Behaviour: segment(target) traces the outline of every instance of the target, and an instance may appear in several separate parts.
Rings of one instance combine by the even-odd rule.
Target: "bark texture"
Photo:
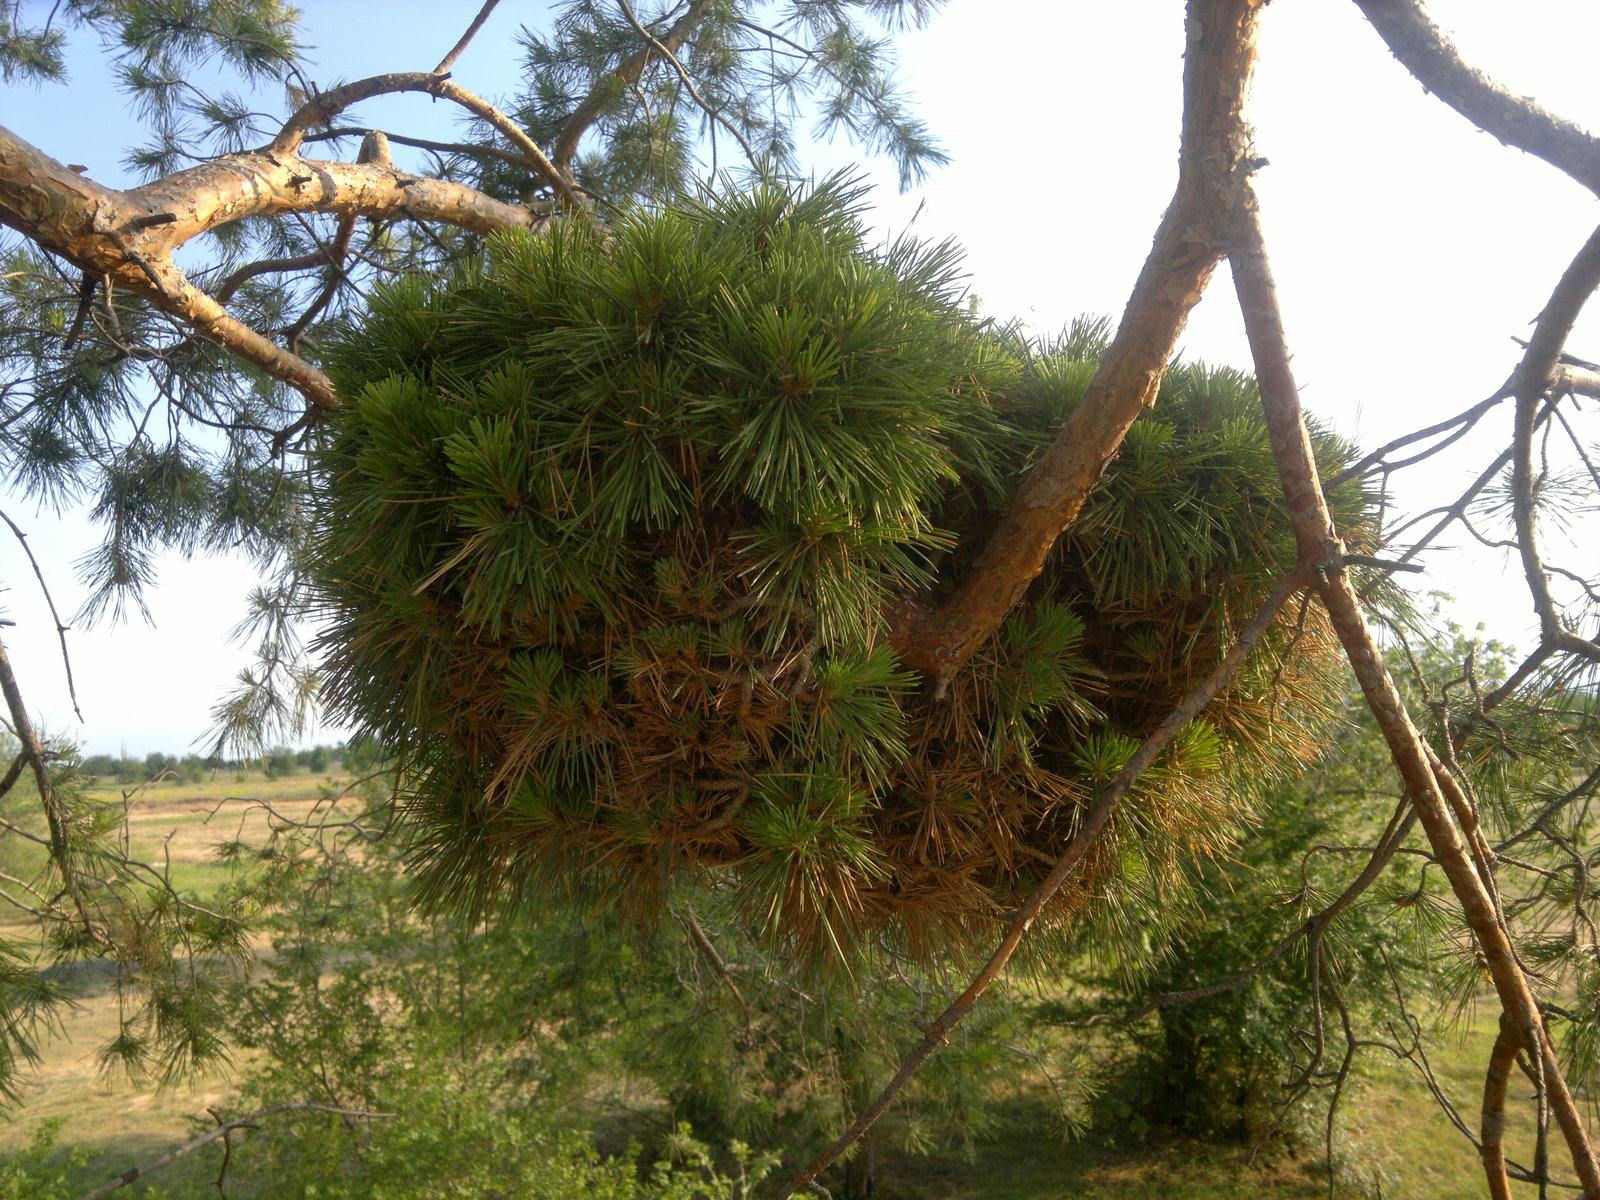
[[[1538,104],[1533,98],[1516,94],[1464,61],[1452,42],[1433,21],[1422,4],[1408,0],[1354,0],[1398,60],[1424,88],[1479,127],[1506,143],[1544,160],[1600,195],[1600,138]]]
[[[316,406],[326,408],[338,403],[331,384],[320,370],[233,316],[217,299],[195,286],[173,262],[173,252],[201,233],[240,219],[298,212],[437,222],[484,233],[515,227],[536,227],[546,218],[525,207],[506,204],[460,184],[408,174],[383,161],[349,163],[314,160],[269,151],[226,156],[132,190],[112,189],[81,175],[0,126],[0,221],[109,286],[135,293],[245,361],[299,390]]]

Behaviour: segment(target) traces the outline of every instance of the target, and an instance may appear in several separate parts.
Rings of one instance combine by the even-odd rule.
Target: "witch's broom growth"
[[[1099,348],[1088,330],[1039,355],[970,318],[949,246],[866,249],[851,190],[829,183],[797,197],[772,187],[622,222],[601,235],[581,227],[493,240],[487,265],[439,285],[407,280],[378,294],[368,323],[338,351],[333,373],[347,405],[318,464],[325,477],[315,570],[329,619],[322,642],[337,710],[395,747],[403,766],[418,877],[426,894],[475,907],[577,888],[649,914],[686,872],[740,892],[753,923],[809,958],[885,933],[923,952],[958,933],[985,930],[1047,871],[1093,790],[1214,663],[1295,555],[1252,382],[1232,371],[1178,367],[1023,603],[988,647],[939,690],[901,666],[885,633],[895,603],[949,588],[1087,383]],[[1238,812],[1231,794],[1242,772],[1278,771],[1315,753],[1330,705],[1320,621],[1289,620],[1132,793],[1061,913],[1112,870],[1157,869],[1175,853],[1217,847]],[[1360,494],[1338,496],[1344,528],[1360,524]]]

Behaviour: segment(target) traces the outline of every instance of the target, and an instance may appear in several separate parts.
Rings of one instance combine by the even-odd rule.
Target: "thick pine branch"
[[[1458,50],[1433,21],[1423,5],[1412,0],[1354,0],[1401,64],[1428,90],[1480,128],[1506,143],[1542,159],[1600,195],[1600,137],[1548,110],[1529,97],[1518,95],[1462,60]]]
[[[566,171],[557,169],[537,144],[511,118],[480,97],[454,83],[444,74],[414,72],[389,74],[362,79],[318,94],[299,107],[262,153],[275,157],[296,155],[310,130],[330,125],[334,117],[361,100],[388,94],[418,92],[454,102],[491,126],[516,147],[527,170],[561,195],[571,209],[584,207]]]
[[[321,371],[231,315],[219,301],[191,283],[171,260],[173,252],[201,233],[244,218],[298,212],[438,222],[480,233],[537,225],[544,219],[526,207],[507,204],[461,184],[407,174],[387,162],[337,163],[266,153],[232,154],[125,192],[105,187],[77,173],[0,126],[0,221],[96,278],[145,298],[155,307],[183,321],[242,360],[295,387],[319,408],[337,404],[331,384]]]
[[[1071,525],[1141,411],[1153,403],[1182,329],[1222,256],[1225,232],[1216,227],[1216,215],[1228,212],[1236,178],[1251,168],[1242,114],[1253,66],[1260,0],[1229,0],[1190,7],[1184,81],[1184,115],[1178,186],[1112,342],[1075,413],[1023,483],[1011,508],[953,595],[931,608],[909,603],[894,618],[893,639],[905,662],[946,681],[997,629],[1037,575],[1060,534]]]

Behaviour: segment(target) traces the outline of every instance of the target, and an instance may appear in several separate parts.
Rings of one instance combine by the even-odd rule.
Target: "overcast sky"
[[[1342,432],[1371,446],[1465,408],[1499,386],[1560,271],[1597,222],[1595,199],[1551,169],[1477,131],[1413,83],[1347,0],[1285,1],[1268,8],[1251,113],[1268,167],[1258,176],[1273,261],[1305,403]],[[953,160],[913,194],[895,195],[893,171],[879,170],[879,220],[885,230],[959,239],[985,312],[1051,332],[1079,312],[1119,314],[1174,184],[1183,32],[1180,0],[953,0],[928,28],[902,38],[903,75]],[[19,622],[7,638],[23,687],[51,730],[77,736],[88,752],[182,750],[206,729],[208,710],[247,655],[226,642],[251,575],[230,560],[166,561],[150,607],[156,624],[73,632],[71,644],[85,720],[80,726],[65,700],[60,661],[28,567],[10,540],[0,545],[1,607]],[[1593,48],[1600,44],[1600,5],[1590,0],[1435,0],[1431,9],[1469,57],[1506,83],[1591,128],[1600,127]],[[431,66],[457,38],[481,0],[322,0],[304,6],[320,84]],[[121,151],[136,138],[121,99],[104,84],[99,58],[77,56],[72,86],[0,90],[0,123],[108,185],[123,186]],[[1530,618],[1497,555],[1435,555],[1424,585],[1456,593],[1466,625],[1485,621],[1502,640],[1525,640]],[[545,6],[505,1],[454,70],[459,83],[495,98],[514,89],[516,26],[540,22]],[[11,498],[5,509],[29,530],[61,607],[72,612],[81,598],[70,563],[95,540],[83,524]],[[1220,273],[1182,340],[1187,356],[1250,366],[1228,278]],[[1474,473],[1484,447],[1508,441],[1508,414],[1459,457],[1410,481],[1402,499],[1415,508]],[[406,132],[445,118],[441,106],[415,96],[360,106],[362,122]],[[1600,358],[1600,322],[1583,321],[1570,348]],[[850,147],[829,146],[814,156],[819,171],[861,161]]]

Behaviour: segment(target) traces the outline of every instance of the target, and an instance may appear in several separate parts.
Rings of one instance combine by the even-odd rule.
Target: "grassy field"
[[[126,803],[131,856],[170,868],[174,884],[205,893],[231,878],[231,868],[215,862],[214,849],[220,842],[263,838],[274,813],[304,821],[314,809],[326,808],[328,794],[347,785],[347,778],[296,773],[270,780],[257,774],[238,779],[230,774],[195,783],[162,782],[124,791],[108,784],[93,793],[101,798]]]
[[[887,1200],[1102,1200],[1156,1196],[1166,1200],[1316,1200],[1329,1194],[1321,1159],[1313,1155],[1254,1158],[1248,1150],[1155,1140],[1144,1146],[1108,1148],[1091,1135],[1078,1143],[1012,1133],[980,1146],[974,1157],[951,1152],[918,1157],[886,1156],[879,1170],[881,1195]],[[207,1107],[228,1104],[229,1082],[225,1074],[202,1078],[181,1089],[159,1092],[98,1076],[92,1049],[115,1028],[115,996],[104,989],[87,997],[51,1045],[20,1113],[0,1130],[0,1153],[22,1146],[42,1119],[66,1118],[62,1142],[91,1152],[84,1187],[153,1157],[208,1124]],[[1385,1066],[1338,1120],[1341,1151],[1370,1176],[1374,1167],[1382,1177],[1382,1196],[1394,1200],[1435,1200],[1483,1195],[1482,1175],[1471,1147],[1451,1126],[1414,1073]],[[1482,1067],[1494,1035],[1487,1013],[1475,1017],[1464,1037],[1444,1043],[1434,1063],[1441,1085],[1473,1123]],[[1525,1121],[1512,1143],[1524,1160],[1532,1154]],[[184,1170],[195,1179],[215,1165],[202,1157]],[[1533,1197],[1537,1189],[1514,1186],[1513,1195]],[[1358,1194],[1341,1186],[1339,1195]]]
[[[1168,1139],[1133,1148],[1098,1145],[1093,1130],[1082,1142],[1064,1143],[1007,1137],[985,1147],[971,1160],[952,1154],[916,1160],[889,1159],[884,1185],[892,1200],[1029,1200],[1131,1200],[1138,1196],[1165,1200],[1327,1200],[1328,1182],[1321,1155],[1253,1155],[1248,1147],[1218,1147]],[[1349,1172],[1336,1194],[1355,1197],[1350,1178],[1376,1179],[1384,1200],[1473,1200],[1486,1194],[1481,1167],[1472,1146],[1450,1123],[1413,1067],[1379,1061],[1370,1064],[1369,1081],[1342,1111],[1336,1124],[1337,1146]],[[1439,1037],[1430,1058],[1439,1086],[1475,1128],[1484,1071],[1499,1018],[1490,998],[1459,1033]],[[1509,1123],[1507,1146],[1511,1157],[1525,1163],[1532,1159],[1531,1105],[1522,1104]],[[1512,1196],[1533,1200],[1537,1187],[1512,1183]],[[1562,1147],[1552,1147],[1552,1161],[1561,1163]],[[1512,1091],[1514,1105],[1530,1092]]]
[[[888,1155],[879,1170],[884,1200],[1097,1200],[1153,1196],[1168,1200],[1310,1200],[1328,1195],[1326,1176],[1317,1155],[1254,1160],[1246,1148],[1220,1148],[1167,1141],[1141,1146],[1106,1146],[1092,1133],[1080,1142],[1064,1142],[1012,1134],[984,1145],[970,1158],[954,1152],[911,1158]],[[42,1120],[64,1118],[62,1145],[81,1147],[92,1155],[84,1187],[155,1156],[210,1122],[206,1109],[228,1104],[232,1086],[226,1073],[196,1079],[183,1088],[159,1091],[100,1076],[95,1051],[116,1029],[117,997],[109,982],[90,981],[45,1051],[45,1061],[26,1087],[24,1105],[0,1126],[0,1154],[24,1146]],[[1369,1082],[1339,1116],[1338,1142],[1358,1173],[1377,1173],[1390,1200],[1429,1200],[1483,1195],[1482,1175],[1470,1144],[1451,1126],[1412,1067],[1380,1060],[1367,1063]],[[340,782],[301,774],[272,780],[230,778],[197,784],[159,784],[127,797],[132,851],[169,868],[174,882],[205,894],[233,876],[211,857],[216,843],[266,834],[271,810],[299,819],[308,816]],[[1496,1019],[1492,1002],[1481,1007],[1460,1033],[1438,1038],[1431,1055],[1439,1083],[1473,1126]],[[1514,1157],[1531,1159],[1530,1125],[1525,1119],[1508,1142]],[[215,1166],[199,1155],[183,1172],[194,1178]],[[1537,1189],[1514,1185],[1514,1195],[1532,1197]]]
[[[97,981],[92,976],[79,983],[78,1001],[46,1043],[41,1067],[30,1074],[21,1107],[0,1124],[0,1154],[21,1148],[45,1120],[65,1121],[59,1144],[86,1149],[91,1156],[85,1184],[151,1158],[194,1134],[199,1124],[210,1125],[207,1108],[227,1103],[234,1089],[226,1071],[200,1077],[178,1088],[143,1087],[101,1072],[97,1052],[117,1031],[118,998],[109,980]],[[264,840],[275,814],[298,821],[329,810],[330,798],[350,782],[344,776],[295,773],[274,779],[223,773],[199,783],[160,782],[135,789],[121,789],[108,781],[92,794],[126,805],[129,855],[163,869],[175,887],[204,899],[238,876],[240,868],[216,862],[216,845],[230,840]],[[33,927],[0,920],[7,933],[29,938]],[[337,808],[354,810],[359,801],[346,797]]]

